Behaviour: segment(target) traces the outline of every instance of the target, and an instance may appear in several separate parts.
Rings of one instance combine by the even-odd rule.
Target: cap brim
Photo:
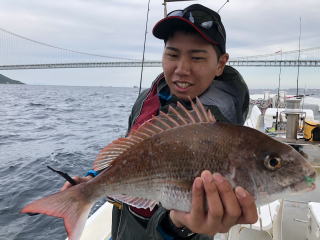
[[[153,35],[158,38],[161,39],[167,39],[169,34],[174,30],[172,29],[180,29],[185,27],[188,26],[192,28],[198,32],[203,38],[209,42],[214,45],[218,45],[218,43],[212,40],[206,36],[207,35],[196,26],[193,23],[182,17],[176,16],[171,16],[165,18],[161,20],[157,23],[156,24],[153,29]]]

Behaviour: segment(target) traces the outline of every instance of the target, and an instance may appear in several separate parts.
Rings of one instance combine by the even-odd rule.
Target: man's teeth
[[[176,85],[181,88],[186,88],[190,86],[192,84],[188,83],[184,82],[185,83],[177,82]]]

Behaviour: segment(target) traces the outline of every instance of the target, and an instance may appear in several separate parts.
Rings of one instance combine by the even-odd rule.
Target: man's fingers
[[[173,210],[170,211],[170,217],[173,223],[178,227],[187,226],[191,229],[200,222],[201,223],[205,217],[204,200],[204,192],[202,184],[202,179],[198,176],[194,181],[192,189],[192,201],[191,212],[189,213]]]
[[[77,176],[71,178],[78,184],[85,182],[86,182],[92,179],[93,177],[89,175],[90,176],[83,177],[81,177]],[[60,190],[61,191],[63,191],[73,186],[72,184],[67,181],[67,183],[66,181]]]
[[[199,177],[197,177],[194,181],[193,187],[192,190],[192,202],[191,215],[192,219],[191,220],[196,223],[203,220],[204,219],[206,215],[205,202],[205,198],[203,184],[203,180]]]
[[[176,227],[183,227],[187,225],[189,213],[184,212],[175,210],[171,210],[170,212],[170,216],[171,220]]]
[[[215,224],[213,223],[220,222],[224,214],[224,210],[217,187],[215,183],[212,175],[211,172],[210,172],[206,170],[202,172],[201,177],[203,179],[205,192],[206,193],[207,207],[207,215],[208,225]]]
[[[238,220],[241,215],[241,209],[236,196],[230,183],[222,176],[218,173],[214,173],[213,176],[215,182],[218,189],[219,193],[224,209],[223,217],[222,222],[223,226],[226,226],[220,231],[228,231],[230,227],[237,223]]]
[[[234,191],[228,180],[219,174],[217,173],[213,174],[209,171],[206,170],[201,173],[201,177],[197,177],[194,181],[192,192],[192,201],[191,212],[187,213],[179,211],[170,211],[170,217],[177,227],[184,226],[188,227],[191,231],[211,235],[220,232],[227,232],[233,225],[241,223],[247,224],[256,222],[258,216],[254,199],[246,190],[241,187],[237,187]]]
[[[70,182],[66,181],[60,190],[61,191],[63,191],[73,186]],[[76,176],[71,178],[77,183],[80,183],[80,177]]]
[[[63,186],[61,187],[60,191],[63,191],[72,186],[69,182],[65,182]]]
[[[238,224],[243,224],[241,223],[248,224],[254,224],[258,219],[257,209],[256,206],[255,201],[251,194],[249,194],[246,190],[241,187],[236,187],[235,192],[239,203],[242,210],[242,215],[238,220]]]

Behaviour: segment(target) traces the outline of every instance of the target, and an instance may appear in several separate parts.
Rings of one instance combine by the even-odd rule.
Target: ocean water
[[[65,180],[56,174],[47,169],[48,165],[68,173],[72,176],[77,175],[84,175],[91,166],[98,151],[113,140],[124,135],[127,128],[127,120],[134,102],[138,94],[137,88],[89,87],[42,86],[20,85],[0,85],[0,240],[33,240],[54,239],[61,240],[66,238],[65,232],[62,220],[44,215],[30,216],[23,214],[19,214],[19,210],[28,202],[58,191]],[[310,103],[319,117],[320,95],[318,90],[310,97],[314,98]],[[262,94],[261,90],[251,90],[251,94]],[[97,207],[102,203],[97,203]]]
[[[98,151],[113,140],[125,134],[127,127],[127,120],[134,102],[138,94],[138,90],[133,88],[79,87],[43,86],[18,85],[0,85],[0,240],[24,240],[65,239],[66,236],[62,220],[42,215],[34,216],[19,214],[19,210],[27,203],[42,196],[57,192],[65,181],[63,178],[52,172],[46,166],[48,165],[66,172],[72,176],[77,175],[83,175],[90,169]]]

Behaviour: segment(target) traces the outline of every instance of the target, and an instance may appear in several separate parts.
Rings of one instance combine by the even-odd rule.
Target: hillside
[[[1,74],[0,75],[0,84],[25,84],[21,82],[16,80],[13,80]]]

